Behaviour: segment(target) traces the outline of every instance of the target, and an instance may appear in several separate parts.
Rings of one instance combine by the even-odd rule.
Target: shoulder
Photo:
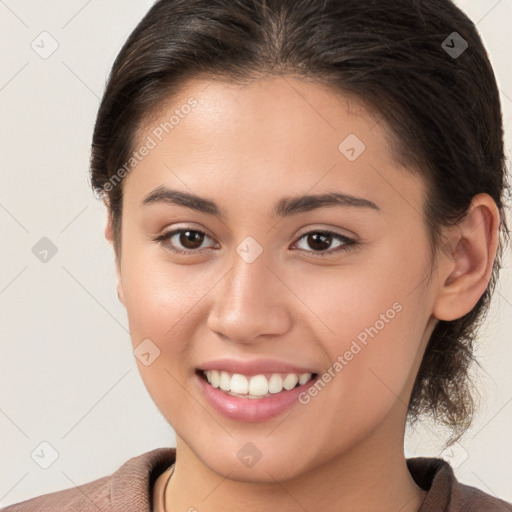
[[[484,492],[474,487],[463,484],[457,480],[449,463],[442,459],[436,458],[418,457],[407,459],[407,466],[413,478],[420,487],[428,492],[418,512],[512,512],[512,504]]]
[[[56,512],[62,510],[77,512],[79,511],[92,510],[98,507],[102,510],[108,510],[109,498],[111,476],[106,476],[79,486],[45,494],[0,509],[1,512]]]
[[[166,469],[175,459],[175,448],[157,448],[130,459],[112,474],[77,486],[39,496],[2,508],[0,512],[86,512],[90,511],[115,512],[149,512],[151,504],[151,488],[158,475]]]
[[[478,512],[482,511],[489,512],[512,512],[512,503],[507,502],[484,492],[477,488],[459,483],[460,495],[459,499],[461,503],[461,511],[466,512]]]

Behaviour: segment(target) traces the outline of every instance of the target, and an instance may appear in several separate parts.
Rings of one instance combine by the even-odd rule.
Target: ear
[[[499,228],[500,220],[499,211],[495,202],[489,195],[484,193],[474,196],[466,215],[456,226],[448,228],[448,237],[449,241],[444,252],[440,256],[439,270],[441,278],[440,285],[434,304],[434,316],[440,320],[450,321],[461,317],[470,312],[485,291],[490,279],[499,239]]]
[[[118,297],[120,301],[123,305],[125,304],[124,299],[124,293],[122,285],[121,275],[120,270],[120,264],[117,253],[115,256],[116,271],[117,281],[117,291]],[[109,209],[108,211],[107,219],[107,223],[105,229],[105,237],[114,249],[114,234],[112,222],[112,218]]]

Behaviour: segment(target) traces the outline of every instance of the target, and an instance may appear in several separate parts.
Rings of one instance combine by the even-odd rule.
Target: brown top
[[[130,459],[111,475],[71,488],[46,494],[0,509],[1,512],[152,512],[152,492],[156,479],[175,462],[175,448],[158,448]],[[512,504],[493,497],[473,487],[464,485],[457,481],[450,465],[442,459],[418,457],[407,459],[407,466],[416,483],[428,492],[419,512],[512,512]]]

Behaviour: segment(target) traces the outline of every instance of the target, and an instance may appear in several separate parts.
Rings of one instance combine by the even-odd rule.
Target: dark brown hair
[[[132,32],[115,60],[99,110],[92,140],[91,173],[93,189],[106,201],[114,229],[116,257],[121,258],[122,181],[140,129],[154,112],[192,78],[201,77],[238,82],[251,81],[266,75],[287,75],[318,82],[344,94],[354,95],[380,116],[392,135],[395,159],[422,175],[429,187],[423,213],[433,253],[441,246],[441,227],[456,223],[464,216],[474,195],[485,192],[495,200],[501,215],[499,248],[487,289],[471,312],[454,321],[439,321],[431,337],[410,397],[408,418],[412,423],[424,412],[451,429],[451,442],[459,438],[469,425],[476,407],[467,373],[474,356],[476,332],[486,314],[501,264],[501,257],[508,230],[504,218],[505,166],[501,109],[496,80],[485,49],[473,23],[449,0],[218,0],[158,0]]]

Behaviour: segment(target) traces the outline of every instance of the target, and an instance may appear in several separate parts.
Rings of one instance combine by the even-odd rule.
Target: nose
[[[208,316],[208,327],[220,336],[238,343],[252,343],[267,337],[275,337],[284,335],[291,328],[290,299],[290,292],[276,276],[276,268],[269,269],[269,260],[265,251],[254,261],[248,263],[234,251],[231,267],[219,284],[213,290],[213,303]]]

